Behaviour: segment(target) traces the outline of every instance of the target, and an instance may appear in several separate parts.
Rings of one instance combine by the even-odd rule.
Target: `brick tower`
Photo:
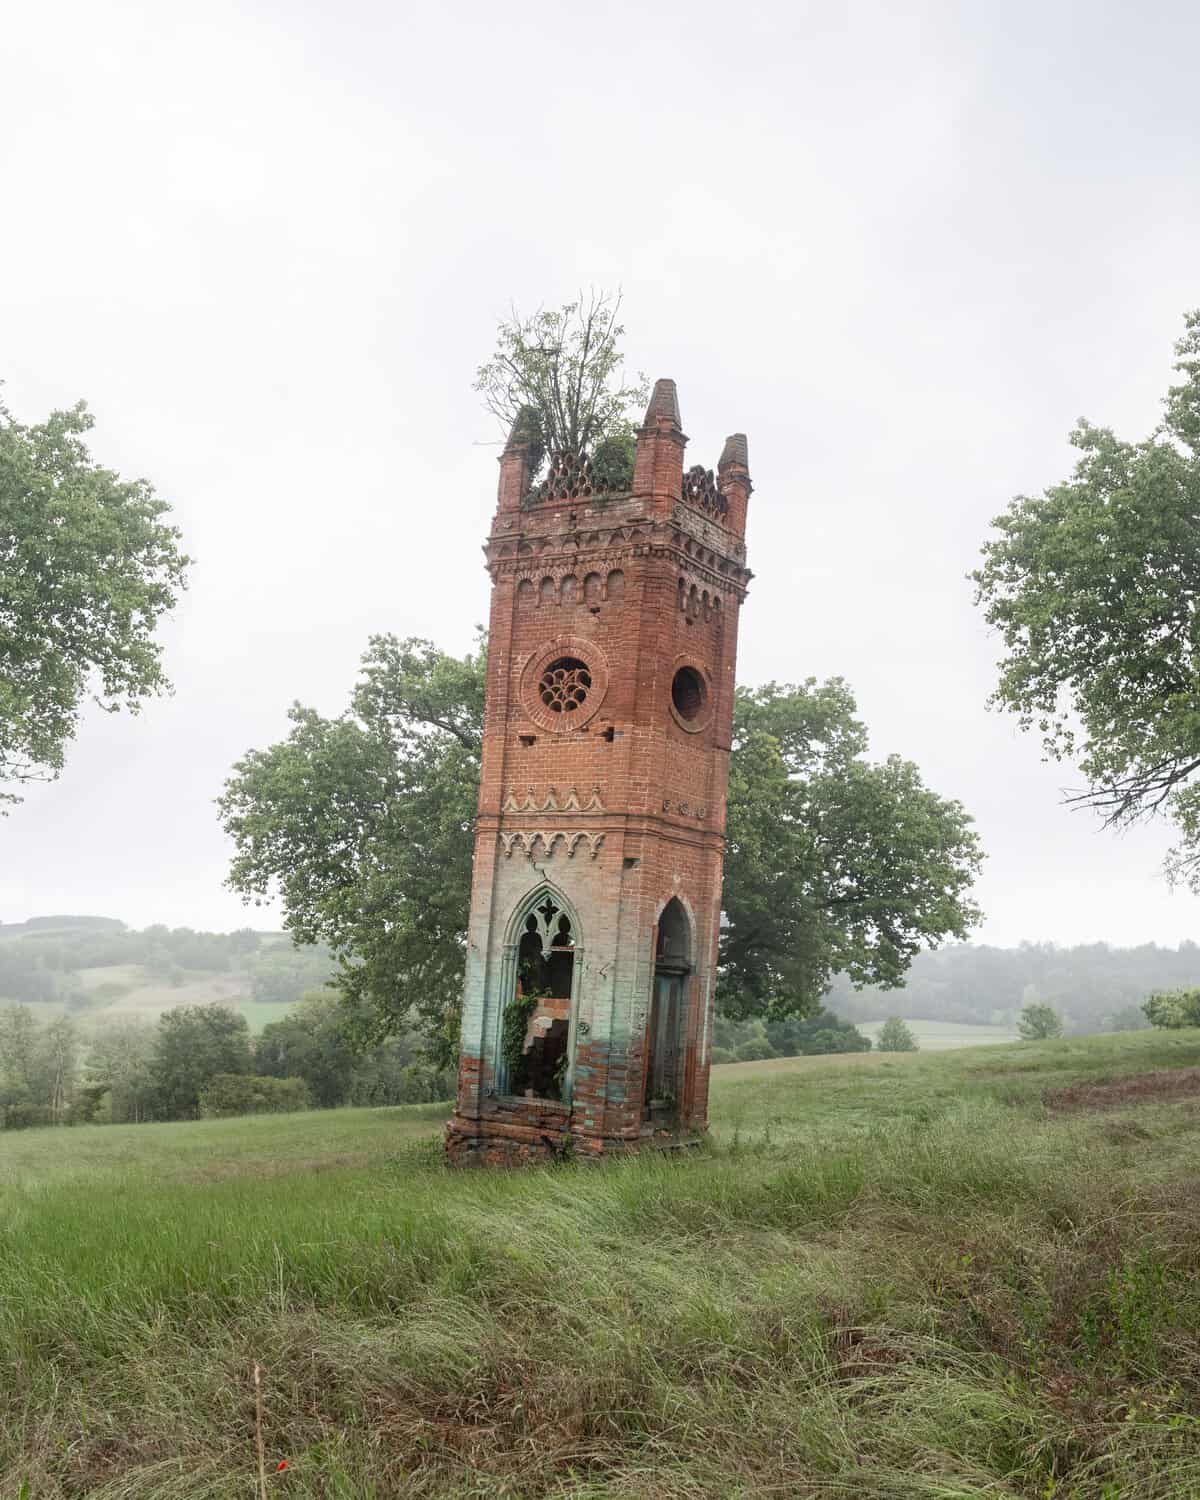
[[[482,769],[474,859],[457,1102],[446,1132],[452,1161],[505,1163],[575,1152],[597,1154],[695,1136],[706,1124],[738,618],[749,579],[743,542],[750,487],[745,436],[728,438],[717,471],[684,467],[685,444],[674,381],[659,380],[638,436],[632,485],[611,493],[586,456],[553,454],[548,477],[531,489],[530,446],[518,421],[501,457],[497,513],[484,551],[493,582]]]

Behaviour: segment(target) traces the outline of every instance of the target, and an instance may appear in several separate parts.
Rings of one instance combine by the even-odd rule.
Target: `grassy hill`
[[[914,1055],[803,1058],[725,1067],[714,1075],[712,1146],[694,1156],[499,1174],[450,1174],[437,1149],[441,1106],[174,1125],[27,1132],[0,1137],[0,1495],[52,1500],[212,1500],[259,1495],[253,1369],[261,1365],[265,1493],[300,1497],[483,1496],[593,1500],[609,1497],[843,1496],[898,1500],[1171,1500],[1200,1494],[1200,1033],[1182,1031]]]
[[[0,926],[0,1006],[20,1002],[37,1006],[42,1015],[66,1013],[88,1022],[132,1014],[151,1021],[172,1007],[218,1002],[242,1012],[254,1032],[285,1014],[304,992],[326,984],[333,966],[327,952],[319,947],[296,950],[287,934],[276,932],[205,933],[186,928],[152,927],[139,932],[114,919],[91,916],[57,916]]]

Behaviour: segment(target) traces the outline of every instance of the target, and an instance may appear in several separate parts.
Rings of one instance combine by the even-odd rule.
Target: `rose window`
[[[552,713],[570,714],[576,712],[583,704],[592,685],[591,672],[584,661],[571,657],[562,657],[550,663],[541,676],[538,691],[542,702]]]

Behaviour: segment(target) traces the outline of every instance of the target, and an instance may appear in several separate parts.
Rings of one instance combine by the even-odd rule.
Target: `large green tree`
[[[159,1018],[151,1065],[155,1085],[156,1109],[162,1119],[196,1119],[200,1113],[201,1096],[214,1077],[220,1074],[248,1074],[254,1071],[248,1024],[242,1015],[222,1005],[179,1006],[163,1013]]]
[[[385,636],[372,639],[348,713],[331,720],[296,704],[288,738],[239,760],[220,800],[221,817],[235,847],[229,884],[249,901],[281,900],[285,925],[300,942],[327,941],[340,964],[337,978],[350,1024],[363,1039],[377,1039],[416,1019],[447,1056],[457,1035],[481,742],[485,661],[482,649],[458,660],[426,642]],[[976,835],[962,807],[925,789],[915,766],[894,757],[875,765],[865,758],[866,736],[844,682],[739,691],[735,710],[719,1003],[728,1014],[807,1014],[816,1009],[833,973],[846,972],[855,982],[897,986],[919,948],[964,935],[978,914],[968,895],[980,858]]]
[[[1114,826],[1161,812],[1173,816],[1182,835],[1167,870],[1200,891],[1200,618],[1200,317],[1199,311],[1187,315],[1184,335],[1176,346],[1179,382],[1168,389],[1161,422],[1146,440],[1131,443],[1082,419],[1070,436],[1080,455],[1071,478],[1034,497],[1018,497],[993,523],[996,534],[984,545],[984,565],[973,574],[986,618],[999,632],[1004,648],[992,704],[1015,713],[1022,728],[1038,731],[1048,759],[1076,761],[1087,784],[1072,800],[1098,808]]]
[[[22,426],[0,405],[0,784],[52,778],[60,772],[84,702],[89,696],[107,711],[136,711],[142,699],[168,688],[154,634],[159,618],[175,604],[189,561],[179,550],[179,532],[162,520],[168,509],[145,480],[123,481],[112,471],[92,463],[83,437],[94,423],[83,403],[67,411],[55,411],[41,424]],[[12,792],[0,793],[0,800],[17,800]]]
[[[457,1033],[482,732],[484,665],[482,650],[457,660],[425,641],[372,637],[348,713],[332,720],[296,703],[290,712],[292,730],[285,740],[239,760],[220,800],[221,817],[236,846],[228,884],[249,900],[263,902],[278,895],[287,928],[299,943],[327,942],[339,965],[335,979],[345,1001],[349,1026],[361,1041],[378,1041],[411,1014],[448,1056]]]
[[[982,859],[976,834],[965,809],[925,788],[916,765],[894,756],[875,764],[866,759],[867,736],[846,683],[836,680],[737,689],[729,786],[719,1002],[725,1014],[808,1013],[825,992],[834,973],[845,973],[855,985],[898,986],[919,949],[966,935],[979,914],[968,894]]]

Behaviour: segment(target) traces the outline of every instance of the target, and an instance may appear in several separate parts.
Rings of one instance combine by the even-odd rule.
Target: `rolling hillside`
[[[333,966],[324,948],[295,949],[286,933],[245,930],[226,935],[157,927],[135,932],[116,919],[91,916],[40,917],[24,923],[0,925],[0,1004],[22,1003],[37,1007],[42,1014],[65,1013],[84,1019],[133,1014],[151,1019],[177,1005],[219,1002],[240,1010],[254,1031],[281,1015],[307,991],[325,984]]]

